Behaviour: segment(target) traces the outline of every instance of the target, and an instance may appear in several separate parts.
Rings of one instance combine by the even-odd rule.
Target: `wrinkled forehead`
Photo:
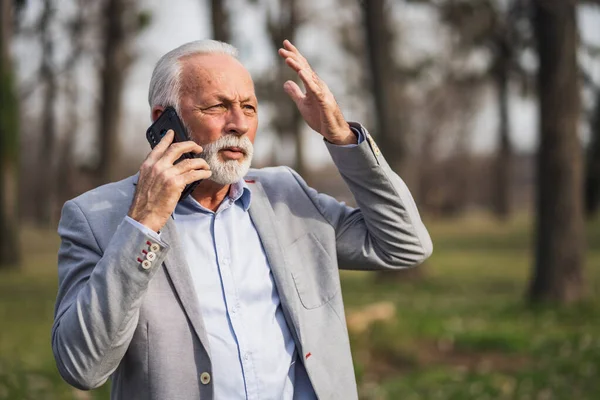
[[[202,54],[185,57],[179,60],[181,67],[180,81],[182,90],[188,92],[205,91],[208,89],[229,88],[234,87],[237,91],[250,92],[254,93],[254,84],[250,74],[244,66],[236,59],[231,56],[224,54]]]

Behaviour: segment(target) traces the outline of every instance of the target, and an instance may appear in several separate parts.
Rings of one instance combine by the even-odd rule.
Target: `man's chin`
[[[239,160],[232,160],[220,161],[215,164],[209,164],[213,173],[209,180],[222,185],[226,185],[235,183],[242,179],[247,173],[250,166],[250,161],[246,158]]]
[[[236,174],[226,175],[225,176],[221,175],[217,175],[213,174],[214,175],[207,179],[221,185],[228,185],[233,184],[240,181],[243,177]]]

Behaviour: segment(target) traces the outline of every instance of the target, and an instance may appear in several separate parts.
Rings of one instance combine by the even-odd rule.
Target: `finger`
[[[298,61],[298,62],[302,62],[306,64],[308,64],[305,58],[291,51],[285,49],[279,48],[278,53],[281,57],[285,59],[287,58],[291,58]]]
[[[278,49],[278,53],[282,58],[286,59],[285,58],[296,56],[294,55],[296,54],[288,50],[281,48]]]
[[[149,160],[155,161],[161,158],[164,153],[172,143],[174,138],[174,131],[170,129],[166,133],[159,142],[149,154],[147,158]]]
[[[301,89],[300,88],[295,82],[291,81],[286,81],[284,84],[284,88],[285,92],[289,95],[292,100],[297,104],[303,100],[304,100],[305,96]]]
[[[319,85],[315,80],[315,75],[310,73],[305,69],[303,69],[298,72],[298,74],[302,81],[308,93],[310,92],[316,96],[321,96],[321,89]]]
[[[212,171],[208,170],[191,170],[179,176],[179,178],[184,184],[185,185],[193,183],[200,180],[207,179],[212,175]]]
[[[192,159],[186,159],[178,163],[173,167],[178,175],[184,174],[192,170],[210,170],[208,163],[204,159],[200,158],[194,158]]]
[[[186,141],[172,144],[164,154],[161,158],[161,162],[165,162],[169,164],[173,164],[177,160],[184,154],[190,152],[198,153],[202,152],[202,147],[190,140]]]
[[[300,55],[301,54],[297,48],[288,40],[287,39],[283,41],[284,50],[285,49]]]
[[[298,61],[290,57],[289,57],[285,59],[286,64],[296,72],[298,73],[299,72],[303,69],[307,69],[307,66],[305,66],[301,65]]]

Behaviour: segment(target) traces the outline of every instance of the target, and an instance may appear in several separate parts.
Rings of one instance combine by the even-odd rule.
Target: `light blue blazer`
[[[213,398],[213,385],[220,377],[212,376],[210,351],[191,278],[173,221],[169,221],[161,232],[161,241],[155,241],[124,220],[132,200],[137,180],[136,176],[92,190],[64,204],[58,231],[62,240],[58,256],[59,285],[52,336],[52,347],[58,369],[67,382],[80,389],[96,388],[112,377],[112,399],[194,400]],[[254,197],[249,212],[259,234],[269,261],[287,322],[302,360],[296,367],[307,373],[319,399],[356,399],[357,391],[340,286],[339,269],[381,270],[411,267],[419,264],[432,253],[432,243],[407,187],[389,167],[370,136],[359,145],[350,149],[326,144],[334,162],[355,197],[358,208],[352,208],[312,189],[294,171],[284,167],[251,170],[246,179]],[[140,257],[142,250],[153,250],[156,256],[149,263]]]

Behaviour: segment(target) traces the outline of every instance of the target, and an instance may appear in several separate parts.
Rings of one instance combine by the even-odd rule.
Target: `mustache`
[[[204,147],[203,148],[203,152],[199,155],[204,158],[212,154],[216,154],[218,151],[229,148],[236,148],[243,152],[246,157],[252,157],[253,153],[253,146],[249,138],[245,136],[225,135],[214,141],[200,146]]]

